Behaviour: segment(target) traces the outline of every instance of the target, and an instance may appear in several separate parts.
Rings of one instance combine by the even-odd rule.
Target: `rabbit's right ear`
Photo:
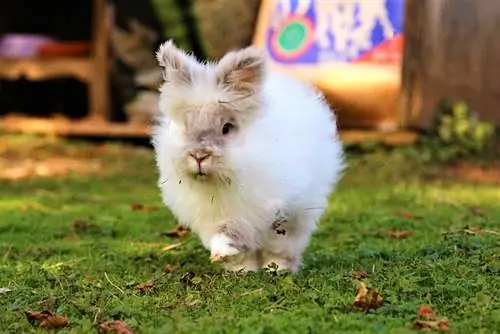
[[[161,45],[156,53],[156,58],[160,66],[164,68],[164,79],[168,82],[182,84],[182,83],[187,84],[191,83],[193,79],[193,74],[198,62],[193,56],[189,55],[180,49],[176,47],[172,40],[169,40]]]

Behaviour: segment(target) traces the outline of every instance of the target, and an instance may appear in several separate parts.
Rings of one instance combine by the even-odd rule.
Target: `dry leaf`
[[[403,231],[389,230],[388,235],[390,237],[398,239],[403,239],[409,237],[410,233],[410,232],[405,230]]]
[[[106,333],[125,334],[132,334],[133,332],[130,326],[126,323],[122,321],[118,320],[114,321],[110,321],[103,323],[99,325],[99,332],[102,333]]]
[[[434,311],[431,306],[427,305],[421,305],[417,313],[417,318],[421,318],[414,321],[412,325],[412,329],[428,329],[445,331],[449,331],[450,329],[447,318],[443,317],[437,319]]]
[[[448,322],[446,318],[441,318],[443,319],[431,321],[417,320],[414,322],[412,327],[415,329],[429,329],[445,331],[449,331],[450,329]]]
[[[397,216],[409,219],[419,219],[423,218],[421,216],[417,216],[410,212],[402,210],[399,210],[394,212],[394,214]]]
[[[352,275],[353,277],[359,279],[363,279],[368,277],[368,273],[365,271],[361,270],[357,270],[352,273]]]
[[[27,320],[33,325],[49,329],[57,329],[66,327],[68,324],[68,319],[65,317],[57,315],[47,310],[40,312],[26,311]]]
[[[481,227],[471,227],[467,226],[463,228],[464,229],[453,231],[444,232],[441,234],[445,235],[464,234],[468,235],[489,234],[496,235],[500,235],[500,232],[498,231],[482,229]]]
[[[173,270],[173,265],[169,264],[165,265],[164,271],[167,273],[171,273]]]
[[[150,291],[154,289],[155,287],[154,283],[152,282],[144,282],[146,283],[141,283],[136,285],[136,286],[133,288],[142,292]]]
[[[417,312],[417,316],[421,318],[428,319],[432,319],[436,316],[435,315],[434,311],[431,306],[424,304],[423,306],[422,304]]]
[[[142,204],[136,203],[131,204],[132,211],[139,211],[150,212],[154,212],[159,210],[159,208],[155,206],[145,206]]]
[[[163,232],[159,235],[169,237],[178,238],[183,237],[187,235],[191,232],[189,228],[182,226],[181,227],[180,225],[175,228],[171,230]]]
[[[93,223],[88,223],[87,221],[78,218],[74,220],[72,225],[75,230],[78,230],[83,232],[88,231],[98,232],[100,231],[100,227],[97,225]]]
[[[358,291],[354,302],[353,307],[361,309],[372,309],[380,307],[383,303],[383,299],[379,293],[373,288],[368,287],[361,281],[358,285]]]

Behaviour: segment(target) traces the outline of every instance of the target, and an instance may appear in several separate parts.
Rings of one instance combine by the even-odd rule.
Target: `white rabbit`
[[[212,261],[221,261],[227,270],[240,271],[255,271],[274,262],[281,269],[296,271],[300,268],[303,253],[320,217],[328,204],[328,198],[344,169],[343,149],[337,133],[335,117],[320,93],[305,83],[268,70],[262,52],[253,46],[237,51],[229,52],[217,63],[201,63],[175,46],[172,41],[167,41],[158,49],[157,58],[164,71],[165,82],[160,89],[160,116],[153,130],[152,139],[160,174],[159,184],[164,202],[177,218],[180,224],[189,226],[211,253]]]

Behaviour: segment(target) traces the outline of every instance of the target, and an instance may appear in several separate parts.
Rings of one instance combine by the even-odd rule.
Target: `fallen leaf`
[[[153,282],[144,282],[146,283],[141,283],[136,285],[136,286],[133,288],[142,292],[150,291],[154,289],[155,286]]]
[[[429,329],[445,331],[449,331],[450,329],[448,322],[446,318],[441,318],[443,319],[432,321],[416,320],[413,324],[413,328],[416,329]]]
[[[68,325],[68,321],[66,317],[59,316],[47,310],[40,312],[26,311],[27,320],[33,325],[49,329],[57,329],[66,327]]]
[[[428,329],[445,331],[449,331],[450,329],[447,318],[443,317],[437,318],[435,313],[431,306],[425,304],[420,306],[419,310],[417,312],[417,317],[420,319],[415,320],[412,324],[412,329]]]
[[[124,322],[119,320],[114,320],[116,321],[110,321],[103,323],[99,325],[99,332],[102,333],[107,333],[126,334],[132,334],[133,332],[131,328],[128,324]]]
[[[191,232],[189,228],[182,226],[181,227],[180,225],[175,228],[171,230],[160,233],[161,236],[165,236],[174,238],[178,238],[183,237],[187,235]]]
[[[445,235],[464,234],[468,235],[489,234],[496,235],[500,235],[500,232],[498,231],[483,229],[480,227],[471,227],[467,226],[462,229],[453,231],[450,231],[444,232],[441,234]]]
[[[433,319],[435,315],[434,311],[430,305],[428,305],[424,304],[423,306],[422,304],[417,312],[417,316],[421,318],[429,319]]]
[[[352,273],[352,275],[353,277],[359,279],[363,279],[367,277],[368,277],[368,273],[365,271],[361,270],[357,270]]]
[[[180,281],[183,283],[190,283],[193,279],[196,276],[194,272],[188,271],[190,272],[186,272],[181,278]]]
[[[409,237],[410,233],[409,231],[403,230],[404,231],[389,230],[388,235],[390,237],[398,239],[403,239]]]
[[[5,294],[12,291],[12,290],[8,288],[3,287],[1,288],[0,289],[0,294]]]
[[[159,208],[155,206],[145,206],[142,204],[136,203],[131,204],[132,211],[139,211],[150,212],[154,212],[159,210]]]
[[[171,273],[173,270],[173,265],[169,264],[165,265],[164,271],[167,273]]]
[[[90,223],[82,219],[77,218],[77,219],[74,220],[72,225],[75,230],[85,232],[89,231],[92,232],[100,232],[100,230],[101,230],[99,226],[93,223]]]
[[[366,286],[364,282],[359,282],[357,287],[358,287],[357,295],[353,304],[353,307],[361,309],[372,309],[380,307],[383,303],[383,299],[379,293],[373,288]]]
[[[420,219],[423,217],[415,215],[412,213],[408,211],[400,210],[396,211],[393,213],[397,216],[409,219]]]

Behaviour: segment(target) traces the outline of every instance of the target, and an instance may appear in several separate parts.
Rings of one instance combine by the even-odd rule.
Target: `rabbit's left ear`
[[[260,89],[264,73],[264,56],[262,51],[253,46],[251,46],[241,50],[229,52],[219,62],[217,66],[217,72],[218,83],[223,86],[227,87],[232,90],[254,92]]]
[[[189,55],[177,47],[171,39],[161,45],[156,53],[156,57],[158,62],[161,67],[164,67],[164,79],[169,82],[180,84],[184,83],[187,84],[191,83],[193,79],[194,71],[198,65],[197,61],[193,56]]]

